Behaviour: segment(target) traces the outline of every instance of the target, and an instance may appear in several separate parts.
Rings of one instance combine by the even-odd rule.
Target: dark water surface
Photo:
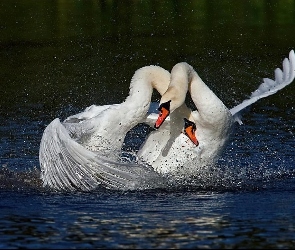
[[[9,0],[0,2],[0,84],[1,88],[0,113],[0,248],[219,248],[295,248],[295,145],[294,141],[295,125],[295,90],[294,83],[277,93],[252,105],[243,116],[243,125],[237,125],[231,142],[215,168],[204,169],[203,174],[189,184],[162,189],[139,191],[123,191],[97,190],[90,192],[58,193],[43,188],[39,176],[38,150],[42,134],[46,126],[56,117],[63,119],[82,110],[92,104],[102,105],[122,102],[128,96],[130,79],[136,69],[152,64],[161,66],[169,70],[178,62],[185,61],[192,65],[202,78],[230,109],[249,96],[258,86],[264,77],[274,78],[274,68],[282,67],[282,61],[295,46],[295,1],[289,0],[269,1],[176,1],[93,1],[55,0],[51,1]],[[148,129],[140,123],[126,138],[125,150],[136,150],[144,139]],[[160,98],[155,94],[152,100],[156,101]]]

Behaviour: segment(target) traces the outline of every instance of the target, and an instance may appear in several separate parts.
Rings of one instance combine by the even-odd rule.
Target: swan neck
[[[169,87],[165,93],[163,94],[161,99],[160,104],[166,102],[171,101],[170,108],[170,112],[172,112],[181,106],[185,101],[186,95],[188,91],[188,87],[190,80],[190,74],[191,68],[189,64],[182,62],[184,63],[179,63],[174,66],[171,71],[171,78]]]
[[[137,70],[132,78],[130,86],[129,96],[126,98],[125,102],[128,102],[131,106],[135,105],[136,107],[140,105],[148,105],[149,106],[151,99],[152,94],[154,89],[156,89],[160,95],[164,94],[168,87],[170,79],[170,73],[166,70],[158,66],[150,65],[152,66],[146,66],[141,68]]]

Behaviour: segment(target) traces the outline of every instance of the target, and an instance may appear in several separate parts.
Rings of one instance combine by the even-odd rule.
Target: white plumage
[[[213,164],[224,149],[230,134],[232,125],[234,121],[242,123],[239,117],[240,113],[247,107],[262,98],[272,95],[292,82],[295,76],[295,52],[291,50],[288,57],[283,60],[283,69],[275,69],[275,80],[264,78],[262,84],[252,93],[250,97],[231,109],[227,108],[202,80],[190,65],[183,63],[178,64],[172,70],[171,79],[168,71],[156,66],[150,66],[139,69],[132,78],[129,95],[123,103],[119,104],[100,106],[93,105],[85,109],[85,111],[69,117],[63,123],[57,118],[48,125],[44,132],[41,140],[39,156],[43,185],[56,190],[91,190],[100,185],[113,189],[141,189],[159,187],[166,184],[165,174],[180,177],[186,177],[194,174],[197,167]],[[153,86],[162,96],[161,102],[166,98],[177,100],[171,103],[171,114],[160,129],[151,133],[138,152],[138,157],[151,166],[140,163],[127,163],[118,162],[122,146],[126,133],[137,124],[141,122],[153,125],[157,118],[158,114],[151,114],[147,116],[150,105]],[[197,128],[196,135],[200,143],[197,148],[181,131],[184,117],[188,118],[196,123]],[[187,108],[183,100],[188,88],[198,110],[192,111]],[[170,82],[184,86],[182,94],[177,91],[170,95],[164,94]]]

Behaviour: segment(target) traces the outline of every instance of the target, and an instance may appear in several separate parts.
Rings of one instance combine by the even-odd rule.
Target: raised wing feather
[[[45,130],[41,141],[39,158],[41,170],[41,177],[44,186],[48,186],[53,189],[58,190],[92,190],[100,186],[110,189],[118,189],[122,190],[131,189],[144,189],[153,187],[164,184],[164,180],[155,172],[150,168],[144,165],[138,164],[127,164],[110,161],[102,157],[96,152],[89,151],[72,139],[66,129],[57,118],[50,123]]]
[[[100,106],[94,105],[92,105],[88,107],[83,111],[77,114],[70,116],[64,120],[64,123],[78,123],[82,121],[90,119],[98,115],[113,105],[104,105]],[[117,104],[112,104],[115,105],[119,105]]]
[[[265,78],[263,79],[263,83],[253,92],[252,93],[249,99],[244,100],[243,102],[236,106],[231,109],[230,110],[235,119],[241,124],[242,123],[238,116],[239,116],[239,112],[255,102],[260,99],[276,93],[278,91],[282,89],[288,85],[293,82],[295,75],[295,59],[294,50],[289,51],[289,59],[287,58],[286,57],[283,61],[283,72],[280,68],[275,69],[275,80],[269,79],[270,78]]]

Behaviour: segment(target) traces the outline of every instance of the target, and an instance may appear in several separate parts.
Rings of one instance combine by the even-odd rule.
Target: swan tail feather
[[[283,71],[279,68],[275,69],[274,74],[275,72],[275,80],[267,78],[263,78],[263,81],[257,89],[251,94],[250,98],[245,100],[238,105],[234,107],[230,110],[235,120],[241,124],[240,114],[239,113],[247,107],[254,103],[260,99],[271,95],[282,89],[291,83],[292,83],[295,77],[295,57],[294,50],[289,51],[289,58],[285,58],[282,63],[283,67]]]
[[[45,129],[42,137],[40,146],[39,157],[41,172],[41,178],[43,185],[55,190],[59,190],[72,191],[76,190],[89,191],[95,189],[100,186],[110,189],[115,189],[124,190],[129,189],[148,188],[152,183],[151,179],[160,178],[157,173],[144,165],[136,164],[126,164],[110,161],[100,156],[97,152],[89,151],[70,137],[69,133],[57,117]]]

